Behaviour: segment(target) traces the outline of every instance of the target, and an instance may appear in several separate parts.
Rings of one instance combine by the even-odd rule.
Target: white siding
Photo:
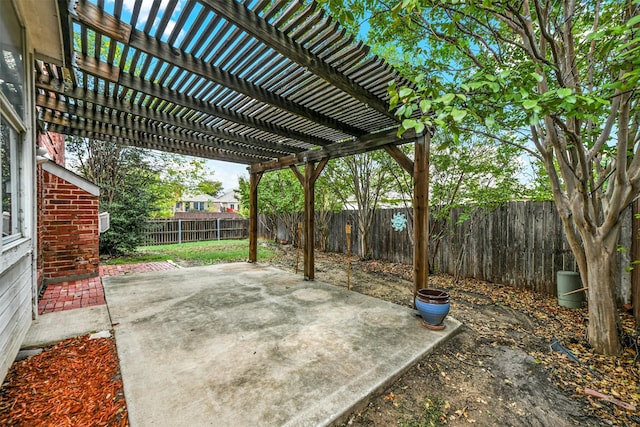
[[[32,316],[32,293],[31,289],[33,272],[31,257],[28,253],[0,275],[0,378],[3,379],[12,363],[31,324]]]
[[[36,172],[35,153],[36,146],[35,107],[35,98],[33,80],[34,50],[30,45],[25,28],[33,32],[45,31],[38,16],[55,16],[55,2],[51,0],[30,0],[27,6],[23,0],[0,1],[3,6],[17,5],[17,20],[22,29],[24,47],[22,55],[25,75],[23,91],[24,101],[22,118],[15,110],[15,106],[6,99],[0,100],[0,111],[11,126],[21,135],[21,151],[18,156],[20,169],[19,208],[22,221],[21,237],[15,240],[0,242],[0,382],[3,380],[16,355],[37,312],[36,277],[34,253],[36,236]],[[20,7],[24,8],[25,16],[22,16]],[[38,2],[38,7],[31,7]]]

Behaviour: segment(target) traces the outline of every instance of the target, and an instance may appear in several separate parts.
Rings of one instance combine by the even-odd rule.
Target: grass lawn
[[[135,253],[120,257],[110,259],[104,264],[128,264],[171,260],[177,263],[184,263],[190,265],[205,265],[224,262],[233,262],[246,261],[249,256],[249,242],[247,238],[242,240],[230,240],[195,242],[176,244],[147,246],[139,247]],[[271,259],[276,253],[271,249],[262,245],[258,245],[258,257],[260,261]]]

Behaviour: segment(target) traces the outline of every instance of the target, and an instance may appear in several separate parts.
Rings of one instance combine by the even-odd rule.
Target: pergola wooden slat
[[[58,0],[65,59],[63,64],[50,64],[36,61],[36,97],[41,119],[54,131],[165,151],[246,164],[250,174],[250,262],[257,259],[257,209],[258,185],[264,172],[291,167],[305,190],[305,278],[314,278],[313,247],[313,203],[315,183],[328,160],[384,148],[405,170],[413,175],[415,183],[414,215],[416,288],[426,286],[426,261],[429,136],[410,133],[397,137],[398,120],[389,108],[388,83],[409,84],[392,67],[370,53],[368,47],[352,38],[315,3],[305,0],[159,0],[143,7],[143,0],[114,0],[109,14],[102,0]],[[417,141],[413,160],[404,154],[397,145]],[[296,169],[304,164],[304,173]]]

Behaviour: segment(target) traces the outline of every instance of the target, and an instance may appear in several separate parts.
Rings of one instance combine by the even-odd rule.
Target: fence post
[[[220,225],[220,218],[218,218],[216,219],[217,227],[217,239],[218,241],[221,240],[221,235],[220,237],[221,232]]]
[[[182,221],[180,218],[178,221],[178,242],[179,244],[182,243]]]

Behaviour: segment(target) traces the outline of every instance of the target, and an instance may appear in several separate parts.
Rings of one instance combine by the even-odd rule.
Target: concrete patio
[[[169,271],[103,278],[107,301],[115,332],[131,426],[189,426],[198,425],[311,426],[332,424],[352,411],[373,393],[381,390],[418,359],[455,332],[460,323],[449,317],[445,331],[435,332],[423,328],[412,310],[319,282],[306,282],[294,274],[258,264],[237,263]]]

